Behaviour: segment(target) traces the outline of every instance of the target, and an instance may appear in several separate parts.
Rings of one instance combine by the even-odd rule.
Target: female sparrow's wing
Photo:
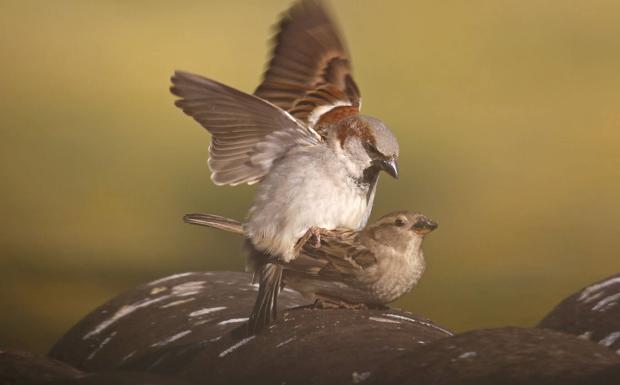
[[[308,278],[332,281],[343,281],[376,264],[377,260],[373,252],[361,243],[359,239],[359,232],[347,229],[339,229],[335,230],[322,230],[320,247],[316,247],[310,242],[305,244],[299,256],[288,263],[284,264],[286,270]]]
[[[310,242],[306,242],[300,254],[292,261],[282,265],[289,271],[306,276],[310,276],[314,279],[335,280],[341,280],[376,264],[377,260],[374,253],[361,243],[359,239],[359,232],[347,229],[338,229],[334,230],[322,230],[320,247],[316,247]],[[212,214],[186,214],[183,219],[187,223],[210,227],[242,235],[244,234],[242,223],[236,220]]]
[[[222,185],[252,184],[261,180],[269,171],[274,161],[281,157],[291,148],[297,146],[311,146],[321,142],[321,137],[311,128],[307,127],[282,109],[256,96],[247,94],[207,78],[177,70],[172,78],[171,93],[180,97],[175,104],[209,131],[212,135],[212,141],[209,150],[209,166],[212,171],[212,179],[215,184]]]
[[[312,127],[322,114],[337,106],[352,106],[358,109],[360,105],[360,92],[352,76],[351,62],[344,43],[340,36],[338,29],[319,0],[301,0],[292,7],[276,27],[278,31],[273,40],[274,46],[271,59],[264,75],[264,79],[255,92],[256,95],[273,103]]]

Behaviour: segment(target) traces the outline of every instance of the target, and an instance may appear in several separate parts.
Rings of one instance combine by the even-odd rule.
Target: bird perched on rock
[[[260,287],[256,304],[250,317],[250,329],[256,333],[270,324],[276,317],[276,304],[282,273],[280,262],[290,262],[296,258],[296,243],[305,233],[320,238],[321,229],[347,228],[357,230],[365,226],[372,208],[379,172],[383,170],[397,178],[397,159],[399,152],[397,139],[384,123],[378,119],[360,114],[360,92],[352,77],[350,60],[342,40],[319,0],[301,0],[293,6],[280,22],[271,60],[262,82],[252,96],[206,78],[178,70],[172,78],[171,92],[179,98],[176,105],[206,128],[213,135],[209,151],[209,165],[214,183],[221,185],[231,185],[260,183],[245,226],[250,263]]]
[[[405,211],[398,211],[385,215],[362,230],[337,229],[323,232],[320,246],[310,242],[304,244],[299,255],[289,262],[279,261],[273,262],[283,269],[283,284],[328,306],[383,305],[394,301],[408,292],[417,285],[425,269],[425,262],[422,246],[423,239],[429,233],[437,228],[437,224],[422,214]],[[219,216],[207,214],[189,214],[184,217],[186,222],[220,229],[245,236],[243,225],[237,221]]]

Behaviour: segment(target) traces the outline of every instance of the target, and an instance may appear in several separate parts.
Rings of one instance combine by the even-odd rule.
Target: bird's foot
[[[315,226],[311,226],[306,232],[297,242],[294,248],[294,254],[298,256],[304,246],[310,242],[310,245],[314,248],[318,249],[321,245],[321,238],[322,234],[326,234],[330,231],[316,226]]]
[[[318,309],[337,309],[360,310],[368,310],[368,305],[361,303],[351,303],[341,300],[333,298],[322,296],[318,296],[311,308]]]

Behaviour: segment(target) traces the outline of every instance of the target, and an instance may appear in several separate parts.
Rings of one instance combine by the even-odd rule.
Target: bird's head
[[[408,211],[397,211],[388,214],[382,217],[368,227],[365,231],[369,234],[371,238],[380,243],[397,249],[401,248],[406,249],[412,246],[417,247],[421,247],[422,240],[428,234],[437,228],[438,224],[422,214]]]
[[[397,179],[398,173],[397,161],[399,153],[399,147],[397,139],[390,129],[381,120],[371,117],[357,114],[341,120],[330,131],[327,139],[329,144],[345,163],[350,174],[357,178],[362,178],[366,173],[371,172],[377,173],[382,170]]]

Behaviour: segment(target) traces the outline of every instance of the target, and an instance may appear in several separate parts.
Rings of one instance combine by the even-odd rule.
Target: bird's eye
[[[381,154],[376,147],[376,146],[370,143],[365,143],[365,147],[367,152],[369,155],[380,156]]]
[[[395,221],[395,225],[401,227],[405,225],[407,221],[402,218],[397,218]]]

